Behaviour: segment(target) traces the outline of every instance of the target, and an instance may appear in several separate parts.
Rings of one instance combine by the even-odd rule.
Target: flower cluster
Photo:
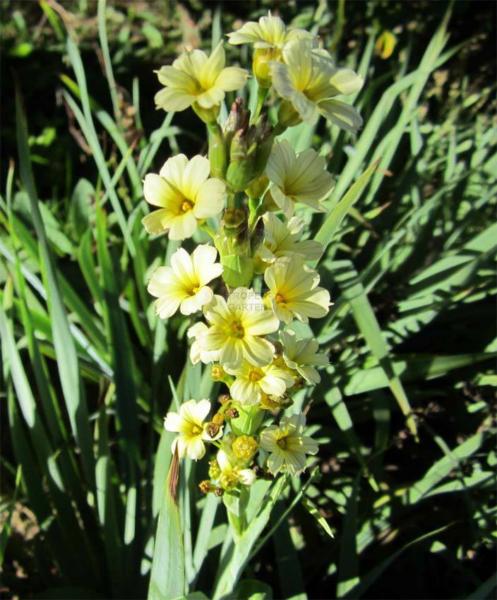
[[[322,117],[353,133],[362,124],[357,110],[336,97],[354,93],[362,87],[362,78],[349,69],[339,69],[310,32],[287,28],[280,18],[269,15],[228,35],[230,45],[253,44],[252,71],[258,85],[255,109],[251,114],[237,97],[223,126],[219,122],[220,109],[226,94],[244,87],[250,73],[238,67],[226,67],[225,49],[221,42],[209,56],[200,50],[189,51],[157,72],[163,88],[154,98],[158,107],[170,112],[191,108],[208,127],[209,157],[181,155],[168,159],[158,174],[147,174],[144,183],[144,197],[155,209],[142,220],[150,234],[166,233],[171,240],[185,240],[199,233],[210,242],[197,245],[191,253],[181,247],[170,256],[170,265],[156,268],[147,288],[155,298],[156,315],[165,320],[177,313],[196,319],[189,327],[190,361],[207,365],[214,382],[223,387],[217,407],[210,399],[190,400],[166,415],[165,430],[177,433],[172,449],[181,458],[202,459],[209,444],[218,450],[209,463],[209,479],[200,483],[203,492],[235,493],[259,477],[274,476],[281,472],[298,476],[306,467],[307,455],[317,454],[318,443],[306,434],[304,413],[289,414],[295,391],[320,383],[319,369],[329,363],[315,338],[298,336],[296,323],[324,317],[330,309],[330,293],[320,285],[320,275],[308,264],[319,259],[324,249],[318,242],[303,238],[305,220],[295,214],[300,204],[310,211],[324,211],[323,202],[334,184],[323,157],[311,148],[297,154],[288,141],[278,138],[287,128]],[[269,102],[276,106],[277,122],[271,122],[266,106]]]

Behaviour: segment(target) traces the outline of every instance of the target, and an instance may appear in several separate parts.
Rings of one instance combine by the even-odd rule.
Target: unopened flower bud
[[[258,83],[262,87],[267,88],[271,87],[272,82],[270,64],[271,61],[278,61],[281,57],[281,50],[277,48],[256,48],[253,55],[252,69]]]
[[[394,50],[397,43],[397,38],[391,31],[385,30],[378,38],[375,47],[375,53],[383,59],[388,59],[392,54]]]
[[[235,133],[239,130],[244,130],[248,127],[250,115],[249,111],[246,110],[244,106],[244,101],[242,98],[238,97],[233,103],[229,114],[224,126],[224,135],[227,146],[229,147]]]
[[[262,175],[270,153],[273,141],[272,129],[264,116],[253,125],[239,129],[234,135],[230,145],[230,162],[226,174],[226,181],[231,188],[236,191],[243,191],[257,178]]]
[[[243,435],[238,437],[233,441],[232,446],[232,450],[234,454],[238,459],[248,462],[252,459],[257,450],[258,446],[257,442],[253,436]]]

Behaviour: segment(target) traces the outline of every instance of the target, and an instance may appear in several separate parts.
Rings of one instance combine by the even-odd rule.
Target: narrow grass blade
[[[393,362],[389,354],[389,350],[371,305],[358,275],[350,261],[341,261],[335,273],[335,278],[342,290],[344,298],[349,302],[356,324],[364,337],[371,353],[378,361],[388,380],[389,386],[406,418],[407,425],[413,434],[417,436],[417,429],[408,399],[401,382],[394,369]]]
[[[78,361],[74,341],[70,332],[68,320],[60,293],[55,269],[50,252],[38,206],[38,200],[30,164],[27,134],[27,126],[24,112],[22,108],[20,95],[17,89],[16,98],[17,138],[19,155],[21,179],[29,196],[33,221],[39,243],[42,270],[47,292],[48,305],[51,318],[54,344],[57,357],[57,365],[72,431],[81,450],[81,455],[90,487],[94,488],[94,461],[91,445],[91,436],[89,427],[87,406],[79,376]]]
[[[328,245],[333,241],[333,237],[340,226],[344,218],[359,198],[370,180],[378,165],[378,160],[368,167],[359,177],[344,195],[331,209],[328,215],[318,231],[314,239],[323,245],[323,255]],[[318,261],[314,262],[315,267]]]
[[[336,593],[337,598],[341,598],[345,596],[350,589],[357,585],[359,581],[358,562],[357,534],[358,526],[358,504],[359,484],[361,480],[357,477],[349,492],[340,546],[340,551],[338,567],[338,579]]]
[[[151,576],[148,594],[148,600],[170,600],[183,597],[186,592],[186,584],[183,539],[183,534],[179,509],[177,499],[173,497],[174,480],[177,475],[178,463],[173,460],[163,492],[162,504],[160,510],[154,550]]]

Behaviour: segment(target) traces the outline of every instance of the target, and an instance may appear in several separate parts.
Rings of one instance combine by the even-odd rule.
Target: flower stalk
[[[222,496],[235,541],[241,540],[247,527],[246,508],[250,498],[250,487],[257,478],[299,476],[319,449],[316,441],[306,434],[306,412],[292,410],[294,394],[304,387],[310,389],[320,381],[319,369],[328,367],[328,360],[315,338],[297,336],[295,323],[323,317],[330,311],[330,292],[320,285],[320,275],[308,264],[321,256],[323,249],[320,243],[305,238],[306,221],[296,214],[305,206],[307,211],[324,211],[322,202],[333,186],[333,176],[327,171],[325,159],[311,148],[297,154],[289,142],[276,139],[287,128],[322,117],[348,131],[355,131],[362,121],[354,108],[335,97],[358,91],[363,80],[349,69],[338,69],[310,32],[287,28],[279,18],[268,15],[228,35],[230,44],[253,44],[252,72],[258,83],[254,114],[250,115],[242,99],[237,97],[223,126],[217,123],[225,93],[243,88],[249,73],[236,66],[225,66],[224,44],[220,43],[209,56],[199,50],[187,52],[157,73],[163,88],[156,96],[157,107],[177,112],[191,107],[208,129],[208,158],[198,155],[189,160],[183,154],[167,160],[159,173],[145,176],[144,199],[156,209],[142,220],[147,231],[152,235],[166,234],[172,240],[190,239],[198,228],[208,233],[213,243],[197,245],[191,254],[181,247],[170,257],[170,265],[162,265],[152,273],[149,284],[158,317],[166,320],[178,312],[198,319],[188,330],[191,363],[202,363],[223,392],[217,404],[211,399],[190,399],[165,417],[165,429],[177,433],[171,449],[179,459],[201,460],[209,453],[209,477],[200,483],[201,492]],[[272,123],[266,103],[269,97],[276,98],[278,119]]]

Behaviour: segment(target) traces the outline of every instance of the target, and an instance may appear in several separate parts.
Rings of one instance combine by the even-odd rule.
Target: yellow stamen
[[[185,199],[182,203],[180,208],[181,212],[185,213],[190,211],[193,207],[193,203],[190,201]]]
[[[191,434],[192,436],[196,436],[202,433],[203,429],[199,425],[195,424],[192,424],[191,429]]]
[[[240,339],[244,337],[244,329],[242,324],[238,321],[234,321],[231,325],[231,332],[232,336],[237,338]]]
[[[248,377],[250,381],[255,383],[261,379],[262,379],[263,375],[257,370],[251,370]]]

